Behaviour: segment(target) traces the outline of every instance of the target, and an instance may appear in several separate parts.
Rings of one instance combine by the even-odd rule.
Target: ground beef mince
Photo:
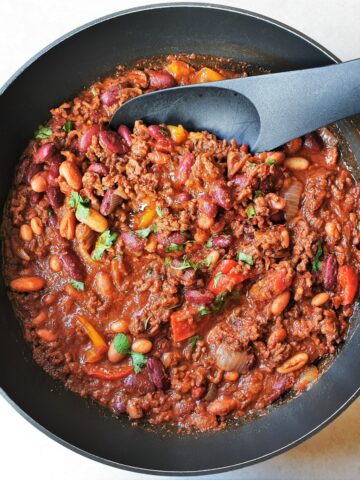
[[[26,339],[31,343],[35,360],[51,375],[69,388],[137,421],[141,418],[153,424],[170,422],[185,430],[212,430],[225,427],[227,418],[241,417],[267,406],[287,392],[300,393],[317,379],[320,358],[333,354],[345,339],[358,287],[359,245],[359,188],[340,161],[336,135],[326,128],[292,141],[275,151],[252,154],[247,146],[221,140],[210,133],[188,131],[181,125],[146,125],[139,119],[131,129],[121,125],[117,132],[109,130],[108,120],[120,104],[142,93],[178,85],[246,76],[246,68],[226,60],[186,56],[171,57],[141,63],[131,70],[119,66],[115,75],[97,82],[72,100],[51,111],[51,121],[37,130],[22,157],[2,222],[5,248],[5,276],[15,311],[22,323]]]

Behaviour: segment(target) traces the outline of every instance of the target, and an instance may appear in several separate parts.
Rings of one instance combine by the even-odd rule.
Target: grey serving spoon
[[[234,138],[240,143],[247,143],[253,151],[271,150],[292,139],[310,132],[320,127],[349,116],[360,113],[360,58],[351,61],[324,67],[270,74],[176,87],[157,91],[137,97],[126,102],[114,113],[110,123],[111,128],[117,129],[121,124],[132,126],[135,120],[141,119],[148,124],[158,124],[162,123],[176,125],[181,124],[189,130],[207,130],[222,138],[229,140]]]

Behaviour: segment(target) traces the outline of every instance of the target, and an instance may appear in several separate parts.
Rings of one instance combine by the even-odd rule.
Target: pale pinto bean
[[[82,300],[84,296],[84,292],[80,291],[75,288],[69,283],[64,286],[64,290],[68,296],[77,301],[81,301]]]
[[[309,162],[306,158],[302,157],[293,157],[286,159],[284,163],[285,167],[291,170],[298,171],[302,171],[306,170],[309,166]]]
[[[290,300],[290,293],[289,291],[285,291],[276,297],[273,301],[271,305],[271,313],[276,316],[280,315],[287,306]]]
[[[38,217],[33,217],[30,222],[31,230],[32,228],[33,233],[37,235],[41,235],[43,232],[43,225],[41,219]]]
[[[119,320],[117,321],[112,323],[110,326],[111,331],[115,333],[127,333],[129,330],[129,323],[124,320]]]
[[[277,372],[283,374],[290,373],[299,370],[305,366],[309,360],[309,357],[307,353],[303,352],[294,355],[283,363],[280,367],[277,368]]]
[[[290,244],[290,238],[289,233],[287,229],[285,229],[280,232],[280,234],[281,246],[284,248],[288,248]]]
[[[75,214],[72,210],[68,210],[61,219],[59,227],[60,233],[63,238],[65,238],[70,241],[74,239],[75,237],[76,219]]]
[[[37,276],[25,276],[12,280],[10,283],[10,289],[20,292],[31,292],[40,290],[45,287],[46,283],[45,279],[41,277]]]
[[[229,371],[224,373],[224,380],[227,381],[233,382],[238,380],[239,378],[239,373],[236,371]]]
[[[19,234],[20,234],[21,239],[25,241],[31,241],[33,237],[33,232],[31,228],[28,224],[24,224],[22,225],[21,225]]]
[[[270,348],[276,347],[274,346],[284,341],[287,335],[287,333],[285,329],[283,328],[279,328],[275,330],[270,334],[267,343]]]
[[[145,354],[150,352],[153,346],[152,342],[150,340],[146,339],[138,339],[140,340],[136,340],[132,345],[132,350],[137,353]]]
[[[224,416],[222,415],[226,415],[232,411],[238,406],[238,402],[236,400],[229,397],[224,397],[223,399],[219,399],[212,402],[208,405],[207,409],[210,414]]]
[[[48,329],[38,329],[36,332],[39,337],[44,341],[47,342],[51,342],[56,340],[57,339],[57,335],[52,331]]]
[[[325,225],[325,231],[329,240],[332,242],[336,242],[340,238],[340,234],[337,225],[333,222],[327,222]]]
[[[59,174],[64,178],[66,182],[72,189],[77,191],[81,189],[82,185],[82,176],[79,169],[75,163],[67,160],[62,162],[59,168]]]
[[[62,270],[62,263],[58,255],[54,254],[53,256],[52,254],[49,260],[49,265],[50,269],[54,272],[58,272]]]
[[[111,363],[117,363],[122,360],[125,356],[125,355],[119,353],[116,349],[114,344],[114,340],[113,340],[110,345],[107,353],[108,359]]]
[[[276,163],[274,164],[281,164],[285,159],[285,153],[281,151],[277,151],[273,152],[270,152],[267,158],[267,160],[271,159],[272,160]]]
[[[32,319],[32,322],[33,326],[37,327],[43,325],[41,324],[45,323],[48,318],[48,310],[46,309],[41,309],[37,316]]]
[[[48,186],[47,178],[47,174],[45,172],[41,172],[36,174],[31,178],[30,185],[33,191],[38,193],[42,193],[46,191]]]
[[[77,220],[87,225],[92,230],[99,233],[103,233],[108,227],[108,222],[104,216],[102,215],[97,211],[92,208],[89,209],[89,214],[86,218],[82,218],[78,216],[76,216]]]
[[[314,296],[311,301],[311,304],[316,307],[319,307],[323,305],[328,301],[330,297],[328,293],[324,292],[323,292]]]
[[[101,296],[109,298],[111,297],[114,291],[114,288],[113,283],[110,276],[107,272],[101,271],[96,274],[95,279],[95,286],[96,290]]]

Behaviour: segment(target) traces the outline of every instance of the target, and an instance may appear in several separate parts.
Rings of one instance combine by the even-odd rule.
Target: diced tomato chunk
[[[178,342],[189,338],[198,332],[201,325],[194,320],[194,316],[198,313],[198,309],[193,307],[189,307],[175,312],[171,315],[171,320],[172,336],[174,341]]]
[[[234,267],[238,266],[238,262],[234,260],[230,259],[226,259],[221,261],[215,269],[209,283],[207,288],[213,293],[217,295],[226,291],[231,291],[237,285],[244,281],[249,276],[239,273],[231,273],[231,271]]]
[[[337,280],[338,280],[338,284],[339,292],[342,298],[341,305],[348,305],[352,303],[357,293],[358,289],[358,275],[356,269],[352,266],[348,265],[344,265],[339,268]]]
[[[253,285],[250,290],[250,296],[254,299],[260,301],[268,301],[277,296],[290,287],[294,276],[294,271],[290,268],[283,266],[280,268],[271,270],[266,273],[265,276]]]
[[[90,376],[106,380],[114,380],[124,378],[133,373],[133,366],[129,365],[130,366],[114,367],[116,366],[110,367],[103,367],[97,366],[90,364],[84,366],[85,372]]]

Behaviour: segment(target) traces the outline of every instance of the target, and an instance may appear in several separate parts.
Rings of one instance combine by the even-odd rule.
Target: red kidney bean
[[[157,389],[162,390],[167,390],[170,386],[170,382],[167,375],[164,367],[160,359],[154,357],[150,357],[147,362],[147,367],[152,381]]]
[[[29,185],[33,176],[38,173],[42,171],[43,171],[43,166],[40,164],[30,164],[26,173],[26,181]]]
[[[338,263],[336,258],[334,254],[329,254],[324,261],[322,266],[322,270],[323,284],[325,289],[329,291],[334,291],[336,288],[337,281]]]
[[[51,226],[53,228],[57,228],[58,224],[58,218],[57,216],[53,211],[50,215],[49,213],[48,220],[49,226]],[[58,235],[62,238],[64,238],[60,236],[61,235]]]
[[[83,281],[85,277],[86,273],[84,266],[81,261],[79,257],[76,253],[70,246],[64,249],[63,253],[60,254],[60,258],[66,271],[73,280],[79,281]]]
[[[50,204],[53,209],[57,209],[61,207],[62,206],[64,202],[65,196],[61,191],[59,187],[55,186],[49,186],[46,191],[47,196]]]
[[[176,194],[175,198],[175,202],[180,203],[185,202],[191,200],[191,195],[187,192],[182,192],[177,194]]]
[[[234,177],[232,181],[234,185],[235,185],[238,187],[244,188],[248,186],[249,184],[249,178],[244,174],[239,174]]]
[[[170,139],[165,138],[157,140],[154,146],[155,150],[156,150],[163,153],[169,153],[173,148],[173,141]]]
[[[124,232],[120,235],[125,245],[128,249],[133,251],[138,252],[144,249],[145,245],[145,241],[135,234],[130,232]]]
[[[53,144],[51,143],[47,143],[45,144],[44,144],[38,149],[34,155],[33,159],[33,163],[37,164],[42,163],[43,163],[51,158],[57,151]]]
[[[130,129],[125,125],[120,125],[117,132],[125,141],[130,147],[132,143],[131,133]]]
[[[178,245],[182,245],[186,243],[187,239],[186,236],[179,232],[172,232],[167,238],[163,238],[158,232],[157,236],[158,242],[159,243],[164,246],[169,246],[172,244]]]
[[[144,372],[135,374],[131,374],[125,378],[124,382],[124,386],[127,391],[128,392],[136,395],[154,392],[155,388],[154,384]]]
[[[101,163],[94,163],[92,164],[91,164],[87,170],[87,171],[101,175],[106,176],[109,172],[108,167]]]
[[[185,293],[185,297],[187,301],[193,304],[199,305],[203,305],[210,304],[212,303],[215,297],[215,295],[211,292],[207,290],[187,290]]]
[[[203,196],[198,199],[199,210],[207,216],[213,218],[215,218],[217,214],[218,209],[214,201],[207,195]]]
[[[225,248],[229,247],[232,243],[233,242],[233,238],[231,236],[227,237],[223,236],[219,236],[217,237],[213,237],[212,242],[215,247],[221,248]]]
[[[49,185],[55,186],[58,185],[57,179],[59,175],[59,169],[60,165],[64,159],[60,154],[56,155],[51,158],[50,165],[48,173],[48,177],[47,177]]]
[[[36,192],[32,192],[30,196],[30,204],[33,206],[37,205],[42,199],[43,197],[43,193]]]
[[[103,105],[110,106],[114,104],[118,101],[119,87],[119,85],[112,85],[100,95],[100,99]]]
[[[119,195],[115,194],[113,189],[109,188],[106,192],[102,200],[100,207],[100,213],[105,216],[109,215],[110,214],[121,204],[122,200],[122,199]]]
[[[316,133],[312,133],[305,136],[304,145],[304,146],[309,152],[310,153],[314,154],[320,152],[323,146],[323,143],[320,137]]]
[[[172,87],[177,85],[177,83],[175,79],[168,72],[164,71],[160,72],[152,70],[148,70],[148,71],[150,86],[157,89],[162,89]]]
[[[100,126],[98,125],[91,125],[91,126],[87,128],[80,139],[79,144],[79,150],[84,153],[87,151],[90,146],[92,142],[92,137],[94,136],[98,136],[100,131]]]
[[[189,153],[187,153],[179,160],[179,164],[176,171],[176,178],[177,182],[182,183],[182,184],[186,182],[190,176],[191,172],[191,170],[195,162],[195,158],[193,154]]]
[[[107,130],[104,130],[99,132],[99,141],[103,148],[107,149],[113,153],[120,154],[124,154],[129,151],[129,147],[121,137],[115,132]]]
[[[270,216],[270,220],[274,223],[276,224],[280,224],[285,222],[285,217],[284,210],[283,212],[282,210],[275,213],[274,213]]]
[[[147,130],[151,137],[157,140],[162,139],[169,139],[169,134],[168,130],[164,127],[160,127],[159,125],[150,125]]]
[[[215,203],[226,210],[229,210],[231,207],[231,197],[229,188],[225,185],[224,185],[219,182],[215,182],[211,187],[211,189],[210,193]]]

